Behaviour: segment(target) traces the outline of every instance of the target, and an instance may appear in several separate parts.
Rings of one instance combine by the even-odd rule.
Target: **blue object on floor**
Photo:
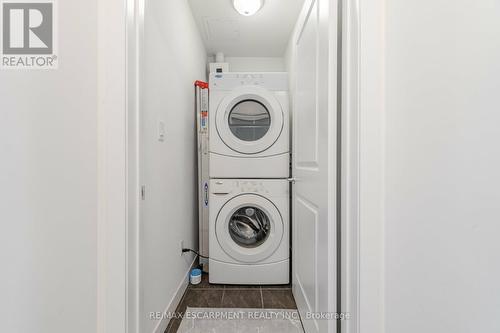
[[[195,285],[200,283],[201,282],[201,278],[202,272],[200,269],[192,269],[190,276],[190,280],[191,284]]]

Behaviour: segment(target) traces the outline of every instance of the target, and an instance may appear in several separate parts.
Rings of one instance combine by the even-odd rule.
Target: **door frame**
[[[141,232],[140,217],[141,195],[140,172],[140,114],[142,78],[141,63],[143,58],[144,32],[145,0],[126,0],[127,4],[126,12],[127,20],[126,32],[127,36],[127,63],[126,67],[127,75],[126,85],[127,93],[127,136],[126,140],[127,148],[127,213],[128,217],[126,225],[127,230],[126,237],[127,244],[126,251],[127,274],[125,313],[127,326],[125,333],[140,333],[140,308],[141,304],[140,281],[140,240]]]
[[[341,258],[342,266],[340,271],[341,287],[341,311],[350,314],[351,319],[342,322],[341,333],[385,333],[384,276],[384,250],[385,178],[385,26],[385,0],[342,0],[343,4],[342,13],[342,87],[342,105],[341,109],[342,125],[341,190],[342,194],[341,207]]]
[[[339,277],[342,283],[340,311],[350,312],[352,319],[341,323],[342,332],[357,332],[384,333],[384,249],[383,245],[384,209],[384,124],[384,28],[385,0],[340,0],[342,13],[342,87],[342,151],[341,181],[342,185],[341,212],[341,258],[343,265]],[[99,62],[98,149],[99,153],[98,180],[97,254],[98,258],[97,293],[97,332],[139,332],[138,322],[140,298],[139,289],[139,226],[138,139],[140,88],[140,67],[144,18],[144,0],[103,0],[98,2]],[[330,237],[335,240],[336,234],[332,230]],[[337,304],[332,295],[330,305]],[[329,250],[336,251],[336,242],[334,247]],[[369,258],[362,253],[370,253]]]
[[[97,107],[98,119],[98,164],[97,168],[98,210],[96,234],[97,240],[97,277],[96,332],[101,333],[116,332],[139,333],[139,256],[138,241],[139,233],[138,204],[139,200],[138,169],[138,146],[140,66],[144,11],[144,0],[101,0],[97,3],[98,15],[98,35],[97,40],[99,48],[98,59],[98,103]]]

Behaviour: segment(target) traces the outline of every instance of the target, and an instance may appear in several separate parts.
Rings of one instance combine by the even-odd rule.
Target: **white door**
[[[292,205],[293,214],[292,225],[293,270],[292,277],[294,295],[307,333],[320,332],[335,332],[337,323],[335,320],[326,320],[319,317],[321,315],[332,316],[336,310],[336,176],[337,97],[336,73],[337,60],[337,6],[336,1],[324,0],[308,0],[305,5],[293,40],[292,87],[294,91],[293,114],[293,172],[296,182],[293,186]]]

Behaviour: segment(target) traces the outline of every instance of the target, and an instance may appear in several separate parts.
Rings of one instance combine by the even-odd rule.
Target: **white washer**
[[[210,178],[287,178],[289,174],[289,167],[290,157],[288,77],[287,73],[213,73],[210,75],[209,130],[210,140],[209,145],[210,157],[209,168]]]
[[[289,184],[287,180],[213,179],[210,182],[210,196],[209,249],[210,257],[209,262],[210,270],[209,283],[232,284],[289,284]]]

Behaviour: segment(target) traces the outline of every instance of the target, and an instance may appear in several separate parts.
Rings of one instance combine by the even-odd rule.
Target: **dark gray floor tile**
[[[284,290],[274,289],[276,290],[262,289],[263,304],[264,308],[269,309],[297,309],[296,304],[293,296],[291,290]]]
[[[225,289],[223,298],[222,303],[222,307],[227,308],[262,308],[262,298],[260,289]]]
[[[201,289],[203,290],[195,289],[188,289],[181,303],[178,308],[178,312],[184,312],[187,307],[221,307],[222,298],[224,290],[222,289]]]

